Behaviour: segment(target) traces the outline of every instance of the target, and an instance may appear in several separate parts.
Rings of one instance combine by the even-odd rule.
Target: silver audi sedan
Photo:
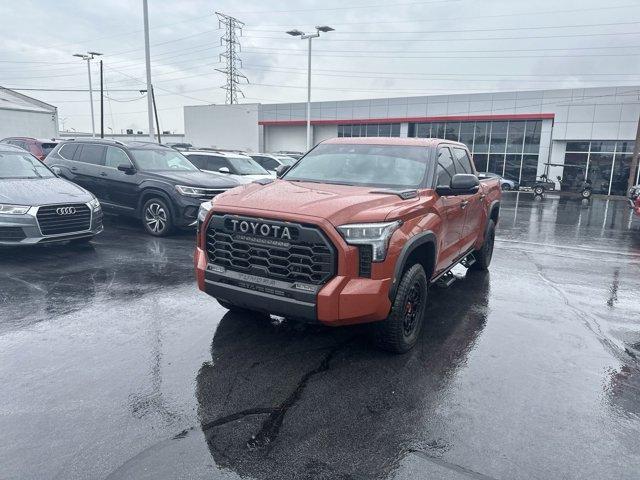
[[[87,242],[103,230],[102,219],[103,215],[100,204],[93,194],[75,184],[60,178],[45,165],[25,150],[6,144],[0,143],[0,245],[23,245],[58,241]]]

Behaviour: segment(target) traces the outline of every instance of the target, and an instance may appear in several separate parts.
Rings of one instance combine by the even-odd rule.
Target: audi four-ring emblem
[[[56,209],[56,213],[59,215],[73,215],[77,212],[75,207],[61,207]]]

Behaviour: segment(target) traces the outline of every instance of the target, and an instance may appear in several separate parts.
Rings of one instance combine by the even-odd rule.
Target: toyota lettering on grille
[[[77,212],[75,207],[60,207],[56,209],[56,213],[59,215],[73,215]]]
[[[291,240],[292,236],[289,227],[285,226],[269,224],[251,221],[232,219],[230,221],[232,231],[244,234],[250,234],[254,236],[259,236],[287,240]]]

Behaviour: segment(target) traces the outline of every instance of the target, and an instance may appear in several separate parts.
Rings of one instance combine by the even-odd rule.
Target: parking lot
[[[595,199],[589,204],[565,196],[533,200],[532,195],[511,193],[504,196],[494,260],[489,274],[456,270],[460,278],[449,289],[431,289],[425,328],[417,348],[404,355],[389,355],[372,347],[365,328],[328,329],[230,313],[195,288],[192,258],[194,241],[192,231],[159,240],[144,234],[138,222],[106,217],[105,231],[88,246],[57,245],[0,250],[0,428],[6,441],[0,444],[0,479],[256,478],[261,479],[316,478],[574,479],[589,478],[637,479],[640,462],[640,224],[623,201]]]

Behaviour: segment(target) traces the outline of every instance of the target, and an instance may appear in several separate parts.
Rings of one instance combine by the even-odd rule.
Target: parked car
[[[200,150],[182,152],[190,161],[202,171],[225,175],[243,184],[250,183],[254,181],[274,177],[272,175],[249,156],[236,153],[216,151]]]
[[[279,151],[274,153],[276,155],[284,155],[296,159],[294,160],[299,160],[304,154],[303,152],[295,151]]]
[[[633,187],[629,190],[628,197],[629,202],[630,206],[633,210],[636,215],[640,216],[640,184]]]
[[[372,322],[378,344],[383,348],[395,352],[405,352],[415,345],[422,327],[429,285],[438,281],[448,285],[456,279],[450,271],[457,263],[473,269],[488,270],[491,261],[500,205],[501,190],[497,179],[478,180],[468,149],[463,144],[440,139],[381,138],[337,138],[320,143],[292,167],[280,167],[278,179],[259,182],[229,191],[202,206],[198,217],[202,222],[195,252],[195,264],[199,288],[228,309],[265,312],[332,326]]]
[[[500,185],[502,190],[504,191],[519,190],[520,185],[519,185],[518,181],[511,179],[506,178],[498,174],[491,172],[480,172],[478,174],[479,178],[496,178],[500,180]]]
[[[212,175],[201,172],[179,152],[169,147],[153,143],[136,141],[124,142],[102,139],[79,139],[61,143],[47,157],[45,164],[59,169],[62,176],[82,186],[96,195],[106,211],[133,216],[140,219],[147,232],[155,236],[167,236],[173,229],[197,225],[198,205],[229,189],[239,185],[234,179],[219,175]]]
[[[102,231],[102,210],[99,202],[94,195],[81,187],[61,178],[40,161],[20,147],[0,143],[0,245],[21,245],[60,241],[86,242]]]
[[[28,137],[7,137],[7,138],[0,140],[0,142],[17,146],[28,151],[38,159],[38,160],[43,161],[46,157],[55,147],[60,141],[56,139],[39,139]]]
[[[275,173],[278,167],[282,165],[288,166],[292,166],[297,160],[291,157],[284,155],[275,154],[257,153],[253,153],[248,155],[265,169],[270,172]]]

